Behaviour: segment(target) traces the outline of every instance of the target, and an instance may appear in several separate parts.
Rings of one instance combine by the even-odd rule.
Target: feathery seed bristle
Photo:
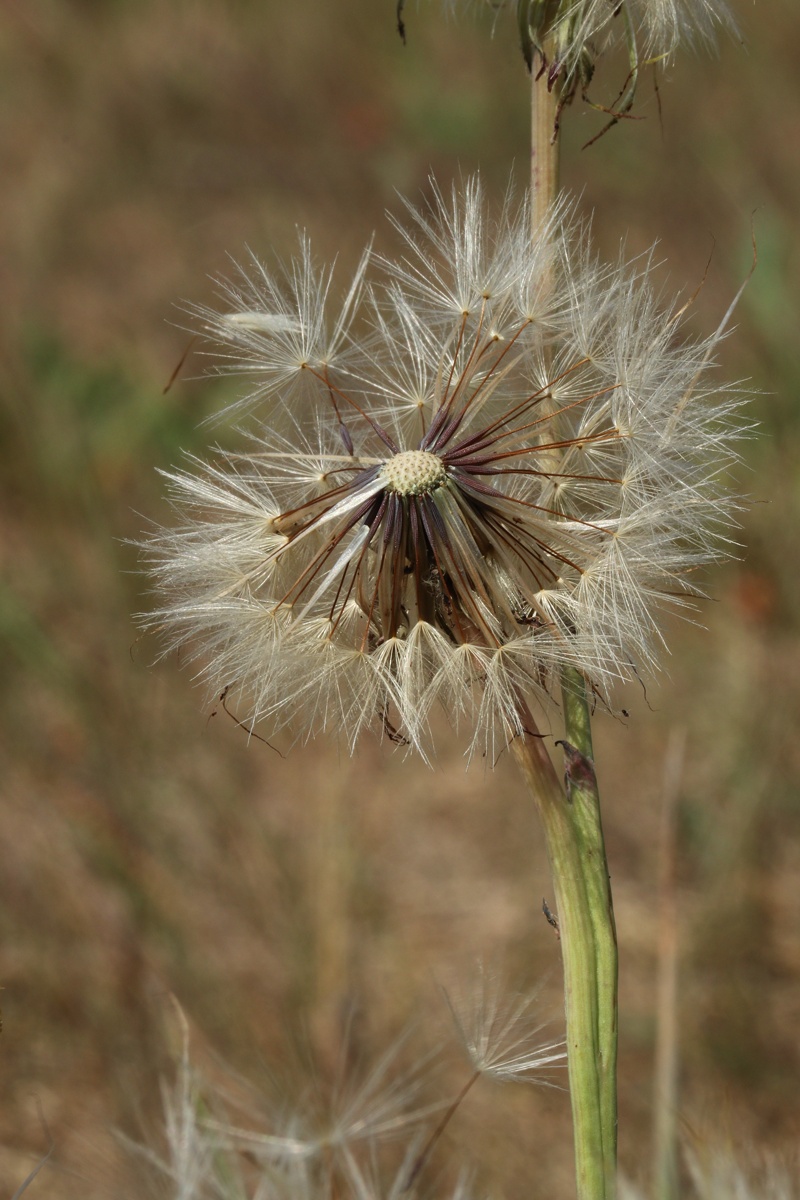
[[[532,240],[526,205],[488,220],[477,180],[448,200],[435,190],[430,212],[412,210],[403,259],[377,261],[378,278],[368,284],[366,254],[341,304],[334,309],[331,270],[319,272],[303,238],[300,257],[275,276],[262,266],[225,296],[241,320],[204,311],[206,326],[223,346],[232,366],[256,379],[246,404],[263,409],[252,445],[243,453],[168,476],[185,523],[156,534],[145,546],[166,602],[149,620],[204,661],[202,675],[246,710],[247,719],[344,732],[351,746],[368,726],[426,753],[431,712],[437,704],[472,729],[471,749],[495,752],[521,730],[520,696],[546,699],[554,676],[572,666],[602,698],[617,679],[636,677],[658,665],[660,611],[690,607],[698,593],[698,568],[719,556],[739,503],[725,488],[741,427],[737,391],[725,393],[708,379],[722,329],[703,342],[677,342],[675,309],[661,308],[649,279],[650,259],[602,265],[591,254],[586,233],[561,208]]]

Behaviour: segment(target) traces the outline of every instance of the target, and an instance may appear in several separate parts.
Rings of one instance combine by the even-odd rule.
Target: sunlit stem
[[[548,38],[544,45],[544,61],[535,55],[531,72],[531,208],[532,230],[535,235],[547,217],[558,190],[558,166],[559,160],[557,135],[558,89],[556,84],[549,85],[549,69],[553,61],[553,46]]]
[[[606,1200],[611,1200],[615,1193],[617,1144],[618,951],[612,899],[602,826],[600,800],[594,768],[590,713],[584,679],[574,668],[565,668],[562,673],[562,694],[566,735],[565,750],[571,809],[580,848],[584,883],[592,934],[593,969],[597,996],[597,1065],[600,1112],[606,1179]]]
[[[544,826],[558,910],[564,972],[569,1075],[573,1117],[578,1200],[611,1200],[615,1197],[617,1125],[616,1071],[617,1051],[617,945],[596,778],[593,763],[590,715],[584,680],[577,671],[566,667],[562,674],[567,772],[567,793],[562,789],[540,739],[527,735],[515,744]],[[552,39],[544,38],[542,59],[534,58],[532,75],[531,210],[533,237],[540,236],[558,192],[558,82],[551,73],[557,53]]]
[[[614,1185],[609,1182],[604,1140],[600,1031],[595,927],[592,918],[592,905],[584,861],[585,849],[578,809],[583,806],[583,797],[565,793],[527,707],[520,704],[520,717],[526,732],[512,744],[526,778],[543,827],[555,894],[563,965],[569,1083],[574,1133],[577,1200],[611,1200]]]

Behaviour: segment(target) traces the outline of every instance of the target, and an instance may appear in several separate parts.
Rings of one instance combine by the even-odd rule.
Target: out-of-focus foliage
[[[168,516],[155,470],[234,432],[197,426],[224,399],[193,345],[178,383],[162,392],[191,339],[176,302],[214,303],[213,277],[248,245],[261,256],[294,240],[295,223],[307,226],[322,259],[339,253],[347,269],[395,196],[480,168],[489,192],[527,174],[527,85],[512,26],[450,21],[435,6],[407,7],[405,48],[394,30],[394,5],[365,0],[284,4],[227,0],[28,0],[5,5],[0,20],[0,394],[3,693],[0,831],[3,1092],[0,1101],[0,1191],[9,1196],[54,1139],[55,1157],[29,1189],[62,1200],[135,1193],[135,1166],[106,1133],[115,1124],[137,1138],[158,1119],[166,994],[179,996],[200,1053],[209,1045],[240,1070],[304,1058],[292,1042],[311,1044],[320,1075],[334,1070],[350,1012],[349,1043],[370,1051],[420,1006],[432,1040],[442,1007],[433,981],[460,979],[477,956],[509,963],[511,976],[549,974],[542,1015],[559,1013],[558,946],[539,909],[550,883],[537,829],[510,763],[498,765],[490,790],[479,763],[466,775],[456,742],[444,732],[435,774],[377,741],[351,762],[326,741],[288,756],[252,741],[134,626],[130,614],[148,604],[127,539]],[[751,376],[760,390],[742,561],[715,577],[704,630],[675,628],[668,681],[647,696],[632,686],[627,726],[600,716],[596,733],[622,954],[621,1158],[629,1174],[640,1172],[649,1129],[653,1033],[658,805],[668,731],[687,728],[680,816],[682,1110],[772,1149],[797,1142],[800,898],[798,569],[800,384],[794,320],[800,298],[797,68],[800,34],[793,0],[739,4],[736,12],[749,48],[723,43],[718,60],[684,56],[658,85],[645,73],[634,115],[581,153],[605,117],[577,106],[564,119],[564,181],[595,213],[595,236],[610,255],[624,235],[630,254],[661,238],[671,290],[685,285],[699,333],[711,332],[750,265],[752,217],[760,262],[739,309],[739,328],[722,350],[728,377]],[[513,1196],[570,1194],[569,1102],[557,1091],[491,1094],[464,1105],[442,1143],[439,1160],[474,1158],[481,1179]],[[607,62],[597,101],[614,100],[615,63]]]

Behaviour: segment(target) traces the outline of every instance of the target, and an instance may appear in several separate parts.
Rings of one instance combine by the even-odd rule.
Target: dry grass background
[[[346,272],[373,228],[386,249],[395,188],[416,197],[432,169],[442,183],[479,166],[498,196],[512,173],[525,185],[527,90],[511,24],[452,23],[435,5],[407,6],[408,46],[397,39],[391,0],[5,0],[0,9],[0,417],[2,477],[0,917],[3,1032],[0,1042],[0,1195],[10,1196],[53,1139],[56,1154],[29,1192],[62,1200],[144,1195],[141,1170],[113,1137],[115,1127],[137,1138],[157,1127],[159,1073],[170,1071],[169,994],[176,994],[192,1026],[194,1055],[212,1074],[293,1080],[309,1058],[323,1081],[342,1049],[344,1014],[350,1012],[349,1055],[370,1057],[413,1018],[418,1047],[448,1036],[439,984],[467,988],[480,958],[523,987],[542,979],[541,1016],[559,1021],[558,947],[539,910],[550,885],[536,823],[510,761],[464,771],[463,746],[444,729],[434,773],[383,745],[365,743],[353,761],[322,740],[283,759],[211,711],[175,661],[156,661],[157,646],[139,638],[130,614],[148,603],[128,539],[167,514],[154,469],[231,432],[197,428],[221,400],[221,384],[189,380],[161,393],[187,342],[174,301],[211,301],[214,276],[247,245],[265,256],[307,226],[322,258],[339,253]],[[717,573],[703,629],[674,625],[667,678],[645,696],[632,688],[627,725],[600,716],[595,735],[621,946],[621,1157],[629,1174],[646,1177],[650,1129],[657,915],[658,807],[670,731],[686,730],[687,754],[679,801],[681,1115],[696,1133],[793,1153],[798,1137],[800,993],[800,724],[798,392],[800,25],[793,0],[739,2],[748,50],[727,43],[716,60],[685,57],[661,86],[662,127],[650,79],[643,81],[637,121],[580,151],[599,119],[577,109],[565,123],[565,181],[594,211],[597,240],[611,254],[625,235],[631,252],[662,238],[669,287],[693,290],[717,244],[693,317],[700,331],[712,329],[749,266],[751,213],[755,209],[760,265],[740,307],[740,329],[724,348],[726,374],[754,379],[761,430],[741,485],[757,499],[745,522],[746,557]],[[438,1154],[433,1179],[447,1161],[474,1162],[481,1184],[510,1196],[569,1197],[570,1145],[567,1093],[485,1086],[467,1101]],[[445,1057],[446,1089],[459,1087],[464,1070],[454,1048]]]

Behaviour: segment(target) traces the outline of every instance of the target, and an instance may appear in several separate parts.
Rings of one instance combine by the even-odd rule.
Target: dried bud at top
[[[626,42],[633,51],[632,62],[668,58],[680,45],[701,43],[712,46],[720,32],[736,33],[736,24],[726,0],[564,0],[488,0],[493,10],[514,5],[524,54],[529,67],[534,69],[536,56],[543,60],[552,77],[560,79],[562,87],[571,89],[576,81],[588,83],[597,57],[616,42]],[[452,7],[461,8],[461,0],[452,0]]]

